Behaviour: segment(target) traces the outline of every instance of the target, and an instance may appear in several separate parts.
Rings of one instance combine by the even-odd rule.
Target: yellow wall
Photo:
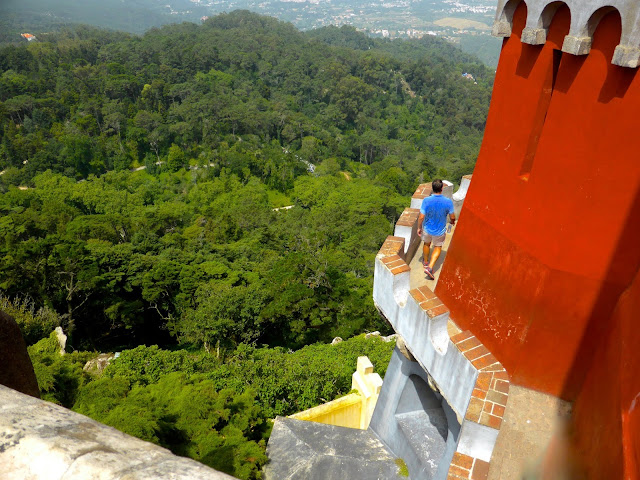
[[[382,383],[382,380],[378,374],[373,372],[373,365],[366,356],[358,357],[356,370],[352,377],[352,389],[357,392],[324,404],[290,416],[295,419],[351,428],[367,429],[376,404]]]
[[[338,426],[353,428],[360,428],[362,399],[359,394],[354,393],[316,407],[291,415],[291,418]]]

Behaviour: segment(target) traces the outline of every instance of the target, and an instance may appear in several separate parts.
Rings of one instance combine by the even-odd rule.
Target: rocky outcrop
[[[91,374],[101,376],[104,370],[116,356],[114,353],[103,353],[88,361],[83,368],[83,370]]]
[[[60,347],[60,355],[64,355],[66,352],[65,348],[66,348],[67,337],[60,326],[58,326],[54,331],[56,335],[57,340]]]

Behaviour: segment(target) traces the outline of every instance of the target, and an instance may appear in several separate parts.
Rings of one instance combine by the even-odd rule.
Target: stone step
[[[446,416],[443,408],[433,408],[435,409],[422,410],[399,414],[395,416],[399,426],[411,447],[423,464],[428,466],[426,473],[429,478],[433,478],[438,470],[438,465],[444,455],[446,448],[446,441],[448,433]]]
[[[402,476],[397,459],[378,438],[372,431],[341,427],[281,417],[277,417],[268,443],[267,452],[270,461],[264,468],[265,480],[407,480],[407,476]]]

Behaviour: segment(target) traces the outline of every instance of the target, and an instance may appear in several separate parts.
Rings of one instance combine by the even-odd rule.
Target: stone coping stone
[[[234,478],[190,459],[176,456],[166,449],[130,436],[75,412],[54,404],[22,394],[7,387],[0,386],[0,462],[2,466],[0,476],[4,480],[87,480],[155,480],[159,479],[186,480],[224,480]]]

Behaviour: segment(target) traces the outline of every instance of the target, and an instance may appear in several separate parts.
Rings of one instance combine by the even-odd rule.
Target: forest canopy
[[[333,158],[343,170],[352,161],[365,165],[383,164],[377,168],[400,168],[409,175],[407,183],[438,173],[455,181],[473,167],[485,122],[493,73],[472,57],[435,38],[407,41],[372,40],[346,27],[302,33],[289,24],[239,10],[212,18],[200,25],[184,23],[151,30],[141,37],[83,27],[71,28],[47,35],[45,40],[20,46],[8,45],[0,48],[0,163],[4,184],[29,185],[36,174],[48,169],[78,179],[110,170],[123,170],[167,160],[173,170],[189,164],[227,164],[237,174],[244,168],[282,190],[291,188],[292,165],[275,174],[226,154],[240,139],[251,140],[259,147],[277,145],[284,153],[316,164]],[[462,77],[463,72],[471,72],[477,82]]]
[[[46,41],[0,48],[0,188],[5,192],[0,199],[0,288],[9,297],[27,297],[62,314],[63,326],[75,347],[130,346],[150,342],[185,342],[210,348],[231,348],[240,343],[298,346],[381,327],[370,294],[373,257],[417,184],[437,176],[455,180],[472,169],[484,125],[492,77],[486,68],[444,42],[429,38],[418,41],[374,41],[347,27],[332,28],[306,35],[275,19],[240,11],[211,18],[202,25],[184,24],[153,29],[141,37],[81,27],[49,35]],[[474,71],[476,82],[461,77],[461,71]]]

